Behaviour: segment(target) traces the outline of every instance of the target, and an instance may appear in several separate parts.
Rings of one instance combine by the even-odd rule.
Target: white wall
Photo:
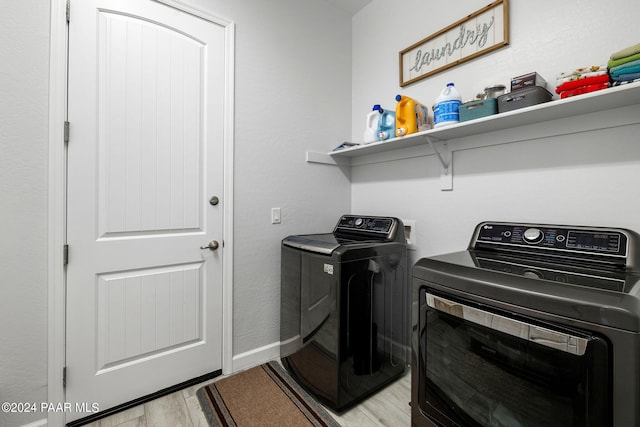
[[[48,73],[49,3],[41,0],[9,0],[3,3],[3,12],[0,16],[0,402],[46,402],[47,392],[47,201]],[[0,411],[0,426],[20,425],[41,417],[37,414],[10,415]]]
[[[475,225],[484,220],[503,220],[629,227],[640,232],[640,222],[636,213],[640,205],[640,188],[636,182],[640,172],[640,146],[637,142],[639,127],[637,119],[631,118],[626,127],[540,139],[535,131],[562,123],[549,123],[518,130],[523,136],[514,139],[509,131],[448,142],[454,153],[453,191],[440,191],[439,162],[431,156],[352,167],[352,211],[395,215],[416,221],[418,250],[411,253],[412,259],[466,248]],[[606,8],[596,2],[542,0],[534,4],[510,0],[510,45],[499,50],[403,88],[398,85],[398,52],[486,5],[486,0],[460,2],[440,1],[424,2],[416,0],[375,0],[355,16],[353,22],[353,86],[352,137],[355,142],[362,136],[366,113],[375,102],[395,108],[394,96],[401,92],[430,106],[447,82],[454,82],[464,99],[469,99],[489,85],[501,83],[509,87],[511,77],[537,70],[547,81],[549,90],[553,92],[557,73],[582,66],[606,63],[611,53],[640,41],[640,33],[634,19],[640,14],[640,3],[629,0],[608,1]],[[595,120],[608,121],[602,113],[590,117],[573,119],[577,130]],[[530,139],[535,140],[483,148],[473,148],[494,140]],[[640,109],[636,108],[630,117],[640,117]],[[612,118],[620,115],[620,111],[610,113]],[[469,149],[454,151],[461,146]]]

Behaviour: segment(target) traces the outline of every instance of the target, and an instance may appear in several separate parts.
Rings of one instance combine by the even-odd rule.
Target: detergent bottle
[[[382,141],[391,138],[395,137],[396,119],[396,115],[394,110],[383,109],[380,115],[378,123],[378,129],[377,136],[378,140]]]
[[[433,107],[434,115],[434,128],[436,128],[460,122],[459,121],[459,108],[461,104],[461,96],[455,88],[454,83],[448,83],[436,100]]]
[[[398,137],[429,129],[428,120],[428,110],[424,105],[409,97],[401,95],[397,95],[396,98],[397,103],[396,108],[396,121],[395,136]]]
[[[363,143],[367,144],[375,141],[379,138],[377,137],[378,129],[378,125],[381,113],[381,106],[377,104],[373,106],[372,112],[367,113],[365,130],[363,136]]]

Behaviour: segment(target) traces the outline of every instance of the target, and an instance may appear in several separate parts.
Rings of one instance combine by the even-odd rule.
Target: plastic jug
[[[363,136],[363,143],[370,143],[376,141],[378,138],[378,126],[379,120],[381,113],[381,106],[377,104],[373,106],[372,112],[367,113],[365,130]]]
[[[396,108],[396,123],[395,136],[399,137],[402,136],[429,129],[428,120],[428,111],[426,107],[415,100],[409,97],[401,95],[397,95],[396,98],[397,103]]]
[[[394,111],[383,109],[380,115],[378,123],[378,127],[377,138],[382,141],[391,138],[395,137],[396,119],[396,115]]]
[[[433,107],[434,115],[434,128],[436,128],[460,122],[459,121],[459,108],[461,104],[461,96],[455,88],[454,83],[448,83],[446,87],[437,98]]]

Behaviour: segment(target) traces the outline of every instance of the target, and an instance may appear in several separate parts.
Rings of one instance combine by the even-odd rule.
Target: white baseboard
[[[276,342],[262,347],[251,350],[250,351],[233,356],[233,373],[237,372],[274,360],[279,359],[280,355],[280,342]]]

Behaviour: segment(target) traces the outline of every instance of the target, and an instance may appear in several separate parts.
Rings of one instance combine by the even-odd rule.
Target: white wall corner
[[[279,359],[280,355],[280,342],[275,342],[262,347],[251,350],[234,356],[233,359],[233,373],[248,369],[261,364],[274,360]]]

